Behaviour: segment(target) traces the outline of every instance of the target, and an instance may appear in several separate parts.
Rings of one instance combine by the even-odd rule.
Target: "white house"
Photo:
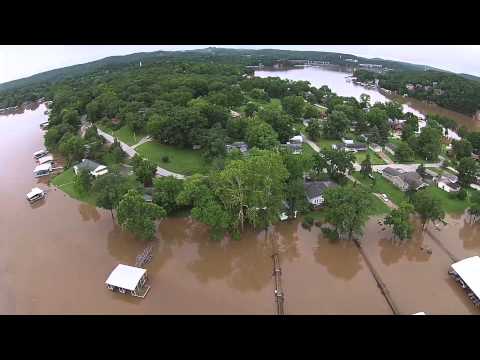
[[[291,143],[303,143],[303,136],[301,135],[297,135],[293,137],[290,140]]]
[[[457,192],[459,191],[461,187],[458,181],[458,178],[454,175],[444,175],[438,180],[437,185],[439,188],[447,192]]]
[[[472,256],[452,264],[448,272],[451,277],[467,292],[468,296],[473,303],[476,307],[480,306],[480,256]]]
[[[26,196],[27,200],[31,203],[33,203],[44,198],[45,196],[45,192],[39,188],[35,187],[36,188],[32,188],[32,189]]]
[[[83,159],[81,163],[78,164],[73,167],[75,174],[78,175],[81,169],[87,169],[91,175],[95,177],[103,175],[108,173],[108,168],[105,166],[88,159]]]
[[[317,206],[321,206],[324,201],[323,195],[322,195],[327,188],[332,188],[337,186],[337,184],[331,181],[314,181],[312,182],[308,182],[304,183],[304,188],[306,195],[307,199],[312,205]]]

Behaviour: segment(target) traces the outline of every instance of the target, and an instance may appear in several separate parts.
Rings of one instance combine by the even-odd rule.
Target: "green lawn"
[[[95,201],[94,197],[90,194],[84,194],[77,191],[74,185],[75,175],[72,167],[67,170],[56,176],[52,179],[51,183],[61,190],[63,191],[71,197],[81,201],[86,202],[90,204],[95,205]]]
[[[376,180],[375,186],[372,187],[373,181],[367,177],[365,177],[359,172],[353,172],[352,175],[355,179],[359,181],[364,185],[371,188],[372,192],[383,194],[383,193],[387,195],[390,200],[397,205],[407,200],[407,199],[404,193],[378,173],[373,174]]]
[[[389,212],[390,208],[381,200],[377,197],[371,193],[369,195],[372,201],[372,204],[369,209],[366,210],[368,214],[368,215],[372,216],[385,214]],[[345,186],[353,186],[351,182],[350,181],[348,185]],[[371,190],[367,187],[366,186],[367,190]]]
[[[439,199],[442,202],[444,210],[448,213],[463,213],[470,205],[469,197],[474,193],[478,191],[471,189],[466,190],[470,196],[465,200],[461,200],[454,198],[452,198],[452,194],[444,191],[434,186],[429,186],[427,189],[423,190],[431,194],[435,198]]]
[[[110,134],[115,137],[116,137],[121,141],[129,145],[135,145],[139,141],[146,135],[141,133],[135,134],[126,126],[124,126],[119,129],[115,131],[114,130],[104,127],[104,126],[98,128]]]
[[[311,146],[306,143],[304,143],[303,146],[303,153],[309,155],[314,155],[318,153],[314,150],[313,150]]]
[[[335,140],[329,139],[321,138],[315,142],[320,148],[327,148],[331,149],[331,145],[341,143],[341,140],[337,139]]]
[[[378,156],[375,152],[370,149],[368,149],[368,154],[370,154],[371,163],[374,165],[382,165],[386,164],[386,162]],[[356,158],[357,163],[361,163],[366,158],[367,154],[367,152],[358,152],[354,154]]]
[[[179,148],[154,142],[149,142],[137,147],[136,150],[141,156],[147,158],[157,164],[157,165],[170,171],[186,175],[191,175],[197,173],[205,174],[210,170],[210,166],[201,155],[200,151]],[[162,156],[169,156],[169,162],[162,162]]]

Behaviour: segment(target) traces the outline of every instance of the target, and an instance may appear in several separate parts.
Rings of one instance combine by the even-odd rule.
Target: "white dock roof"
[[[451,265],[453,269],[461,278],[470,289],[474,292],[477,297],[480,297],[480,256],[474,256],[462,260]]]
[[[39,171],[51,170],[52,166],[51,163],[44,163],[46,164],[38,165],[39,166],[35,167],[34,172],[35,173]]]
[[[129,290],[135,290],[138,283],[142,277],[146,272],[145,269],[119,264],[112,272],[108,278],[105,283],[110,285],[123,288]]]
[[[43,190],[39,189],[41,188],[36,187],[32,189],[31,192],[28,193],[27,196],[29,199],[35,196],[43,193]]]
[[[44,156],[38,159],[39,164],[42,164],[53,161],[53,156],[49,155],[45,156]]]

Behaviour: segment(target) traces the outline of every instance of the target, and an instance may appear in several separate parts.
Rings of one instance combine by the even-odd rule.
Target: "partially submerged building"
[[[45,196],[45,192],[41,189],[37,187],[34,187],[26,196],[27,200],[32,204],[38,201],[43,199]]]
[[[36,178],[48,175],[52,172],[52,163],[46,163],[44,164],[36,166],[33,172],[35,178]]]
[[[146,286],[147,279],[147,270],[141,268],[120,264],[112,271],[112,272],[105,282],[107,288],[113,291],[117,291],[124,294],[128,293],[130,295],[144,298],[151,286]]]
[[[462,260],[451,265],[448,272],[451,277],[467,292],[467,295],[477,308],[480,306],[480,256],[474,256]]]

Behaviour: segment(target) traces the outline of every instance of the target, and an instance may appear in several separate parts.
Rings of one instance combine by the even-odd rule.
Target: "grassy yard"
[[[141,133],[135,134],[126,126],[124,126],[119,129],[115,131],[114,130],[104,127],[104,126],[98,128],[110,134],[115,137],[116,137],[121,141],[129,145],[135,145],[139,141],[146,135]]]
[[[317,154],[315,150],[313,150],[311,146],[306,143],[304,143],[303,146],[303,153],[307,155],[313,155]]]
[[[336,139],[336,140],[321,138],[315,142],[320,148],[327,148],[331,149],[331,145],[341,143],[341,140]]]
[[[375,186],[372,187],[372,180],[368,178],[363,176],[360,172],[353,172],[352,175],[355,179],[361,182],[361,183],[369,188],[371,188],[372,192],[383,194],[383,193],[387,195],[390,200],[398,206],[401,202],[407,201],[405,194],[391,183],[379,174],[375,173],[373,175],[376,180]]]
[[[460,200],[451,196],[453,195],[444,191],[434,186],[430,186],[424,190],[432,195],[432,197],[439,199],[442,202],[444,210],[448,213],[463,213],[470,205],[469,199],[471,195],[477,191],[472,189],[468,189],[469,197],[467,197],[467,200]]]
[[[95,198],[90,194],[84,194],[77,191],[74,185],[75,175],[72,167],[67,170],[56,176],[52,179],[51,183],[67,194],[71,197],[81,201],[86,202],[90,204],[95,205]]]
[[[141,156],[147,158],[163,168],[164,168],[170,171],[186,175],[191,175],[197,173],[205,174],[210,170],[210,166],[201,155],[200,151],[179,148],[154,142],[149,142],[137,147],[136,150]],[[163,162],[161,158],[165,156],[169,156],[169,162]]]
[[[372,201],[372,204],[369,209],[366,209],[367,213],[372,216],[385,214],[389,212],[390,208],[381,200],[377,197],[371,193],[369,195]],[[351,182],[345,186],[353,186]],[[366,186],[367,190],[369,190],[368,186],[367,188]]]
[[[382,159],[373,151],[369,149],[368,150],[368,154],[370,154],[371,163],[374,165],[383,165],[387,163]],[[354,154],[357,162],[358,163],[360,164],[366,158],[367,154],[367,152],[358,152]]]

